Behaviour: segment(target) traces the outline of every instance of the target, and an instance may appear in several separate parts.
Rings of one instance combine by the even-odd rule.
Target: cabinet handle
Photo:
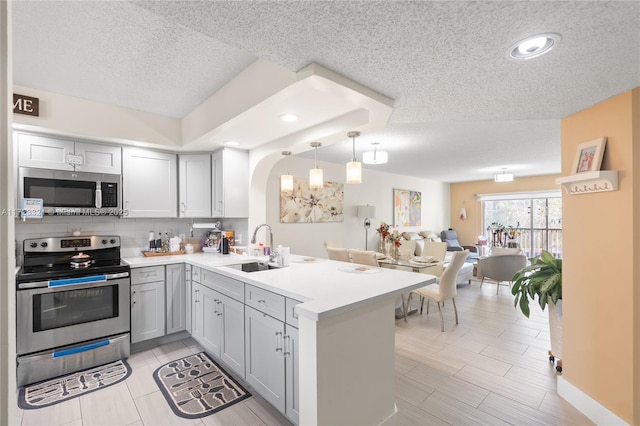
[[[266,300],[258,300],[257,302],[261,304],[266,304]]]
[[[134,299],[135,293],[136,295],[136,291],[133,291],[131,297],[132,305],[135,305],[136,303]]]
[[[186,210],[186,206],[185,202],[181,202],[182,209],[182,213],[184,214]]]
[[[125,201],[125,211],[128,211],[129,209],[129,202],[127,201]]]
[[[199,290],[195,290],[196,296],[195,294],[196,298],[195,300],[194,303],[198,303],[199,302],[198,297]]]
[[[275,351],[278,352],[283,350],[282,345],[282,332],[275,332],[276,340],[276,347]]]
[[[224,314],[220,311],[218,311],[217,315],[220,316],[221,316]],[[220,301],[218,302],[216,303],[222,305],[222,301]]]
[[[284,348],[283,356],[286,357],[291,355],[291,336],[289,335],[285,335],[283,336],[284,346],[285,350]],[[288,348],[287,346],[287,342],[289,342]]]

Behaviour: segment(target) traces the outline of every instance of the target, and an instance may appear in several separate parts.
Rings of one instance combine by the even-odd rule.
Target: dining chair
[[[326,249],[329,259],[334,260],[345,262],[350,262],[349,251],[345,248],[340,248],[326,247]]]
[[[372,266],[379,266],[376,255],[376,251],[368,251],[352,249],[349,252],[353,263]]]
[[[342,244],[340,240],[325,240],[324,243],[325,249],[326,247],[337,248],[343,248]]]
[[[451,299],[453,304],[455,315],[456,324],[459,324],[457,309],[455,301],[455,297],[457,294],[456,279],[457,275],[464,263],[469,253],[468,249],[463,251],[457,251],[453,252],[451,260],[448,266],[444,270],[437,283],[433,284],[413,290],[410,294],[407,306],[410,304],[411,297],[414,293],[420,296],[421,305],[420,306],[420,312],[422,315],[424,300],[427,297],[427,315],[429,312],[429,299],[435,300],[438,305],[441,323],[441,331],[444,332],[444,321],[442,311],[442,307],[445,301]]]
[[[447,250],[447,242],[440,242],[426,241],[422,250],[422,257],[431,256],[435,258],[440,264],[431,267],[423,272],[440,277],[444,269],[443,263],[446,256]]]

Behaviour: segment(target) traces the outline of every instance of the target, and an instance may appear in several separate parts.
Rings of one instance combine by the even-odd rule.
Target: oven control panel
[[[120,236],[87,236],[77,237],[73,237],[56,237],[29,239],[25,239],[23,243],[23,248],[24,252],[75,252],[111,248],[120,248]]]

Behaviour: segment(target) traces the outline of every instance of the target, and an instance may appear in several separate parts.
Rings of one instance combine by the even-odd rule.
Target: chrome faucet
[[[273,244],[273,235],[271,226],[265,223],[260,225],[255,228],[253,235],[251,239],[251,244],[255,244],[256,242],[256,235],[259,229],[263,227],[267,227],[269,231],[269,241],[270,239],[269,245],[270,249],[269,260],[270,262],[274,262],[276,259],[276,255]]]

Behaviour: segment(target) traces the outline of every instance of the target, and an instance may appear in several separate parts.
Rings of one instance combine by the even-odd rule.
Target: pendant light
[[[289,174],[288,167],[288,158],[292,153],[289,151],[282,151],[282,155],[285,156],[285,174],[281,175],[280,180],[280,188],[281,192],[289,192],[293,191],[293,175]]]
[[[363,163],[368,164],[384,164],[388,162],[388,153],[385,151],[377,151],[377,145],[379,145],[379,142],[372,142],[371,145],[373,145],[374,149],[373,151],[368,151],[363,153]]]
[[[323,188],[323,171],[317,167],[317,148],[323,145],[319,142],[312,142],[310,145],[315,149],[314,154],[314,164],[315,164],[314,168],[309,170],[309,185],[310,189],[319,189]]]
[[[355,148],[355,138],[359,136],[360,132],[356,131],[352,131],[347,133],[347,137],[352,138],[353,153],[351,162],[346,163],[346,184],[358,184],[362,182],[362,178],[361,163],[356,161]]]

